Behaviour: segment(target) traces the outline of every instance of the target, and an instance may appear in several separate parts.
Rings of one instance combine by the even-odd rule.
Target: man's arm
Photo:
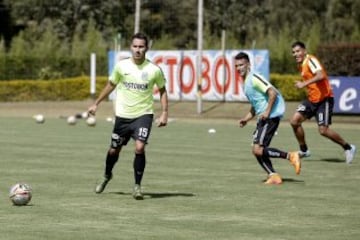
[[[324,75],[322,70],[319,70],[315,72],[315,76],[312,78],[308,80],[304,81],[296,81],[295,86],[300,89],[306,87],[307,85],[315,83],[323,79],[324,77]]]
[[[255,110],[252,106],[250,110],[246,115],[246,116],[239,120],[239,123],[241,128],[245,126],[249,120],[250,121],[255,115]]]
[[[103,89],[98,97],[93,104],[88,109],[88,113],[94,115],[95,115],[97,108],[97,107],[103,100],[104,99],[115,89],[116,85],[114,84],[110,81],[108,81],[106,85]]]
[[[271,111],[276,100],[277,94],[278,94],[276,90],[272,87],[270,87],[266,92],[266,93],[268,96],[268,104],[266,110],[261,114],[260,114],[259,118],[264,120],[268,118],[269,118]]]
[[[162,111],[161,115],[160,116],[159,121],[157,126],[160,127],[165,126],[167,125],[168,117],[168,98],[167,94],[166,87],[162,87],[164,88],[159,89],[160,95],[160,100]]]

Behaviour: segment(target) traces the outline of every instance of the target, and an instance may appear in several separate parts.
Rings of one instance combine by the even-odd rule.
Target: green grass
[[[80,239],[167,239],[200,239],[299,240],[360,239],[360,159],[358,154],[352,165],[345,165],[342,149],[319,135],[314,123],[305,124],[306,133],[313,155],[310,160],[303,160],[303,170],[300,176],[295,175],[293,167],[285,160],[273,159],[274,166],[286,181],[280,186],[265,186],[262,182],[266,176],[251,153],[251,137],[254,125],[250,125],[243,129],[238,128],[237,121],[207,120],[178,120],[161,129],[154,127],[147,151],[147,167],[143,182],[145,201],[135,201],[131,196],[133,181],[132,163],[133,153],[133,141],[124,150],[114,172],[114,178],[103,193],[98,195],[94,193],[95,184],[102,175],[105,154],[108,147],[112,125],[104,120],[98,120],[98,126],[91,128],[80,122],[75,126],[68,126],[62,119],[48,119],[45,124],[35,124],[32,119],[20,118],[0,118],[0,147],[1,151],[0,178],[0,239],[29,240],[49,239],[53,240]],[[33,198],[29,206],[13,207],[8,198],[8,188],[18,181],[28,182],[33,188]],[[271,143],[273,147],[289,150],[297,150],[297,144],[288,123],[282,121],[278,134]],[[333,128],[360,148],[359,125],[334,124]],[[208,134],[208,128],[216,128],[216,134]]]

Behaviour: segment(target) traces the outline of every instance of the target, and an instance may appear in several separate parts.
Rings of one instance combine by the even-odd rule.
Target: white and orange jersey
[[[318,59],[314,56],[309,54],[307,54],[303,62],[298,67],[302,77],[303,81],[306,81],[313,78],[318,71],[322,71],[324,78],[321,80],[317,82],[307,85],[308,98],[310,102],[316,103],[321,101],[328,97],[333,97],[333,94],[331,86],[325,69],[321,64]]]

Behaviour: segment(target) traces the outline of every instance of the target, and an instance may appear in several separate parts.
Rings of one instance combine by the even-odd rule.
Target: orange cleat
[[[277,173],[273,173],[269,175],[267,180],[266,180],[264,184],[269,185],[277,185],[282,184],[282,180],[281,176]]]
[[[290,152],[289,155],[289,160],[294,167],[295,168],[295,172],[298,176],[300,174],[301,170],[301,162],[300,157],[298,152]]]

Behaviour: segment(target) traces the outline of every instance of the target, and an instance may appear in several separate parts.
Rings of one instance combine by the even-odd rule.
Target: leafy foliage
[[[35,78],[45,69],[61,73],[63,77],[83,74],[88,72],[89,53],[94,52],[105,60],[107,50],[114,47],[115,39],[120,40],[120,44],[127,46],[134,29],[135,1],[107,0],[100,1],[86,0],[51,0],[47,1],[37,0],[0,0],[2,29],[0,33],[1,47],[5,53],[0,55],[0,79],[21,78]],[[259,0],[204,0],[204,49],[220,49],[222,33],[226,32],[226,49],[264,48],[270,50],[271,72],[292,73],[294,69],[292,65],[290,44],[295,40],[302,40],[307,44],[309,52],[315,52],[322,44],[347,43],[360,43],[360,2],[356,0],[320,0],[316,1],[300,0],[293,1],[279,0],[275,1]],[[198,15],[197,0],[180,1],[174,0],[141,0],[140,30],[150,36],[155,50],[182,49],[195,49],[197,45],[197,21]],[[30,76],[24,76],[26,71],[21,70],[25,64],[25,58],[34,58]],[[6,70],[2,67],[15,67],[8,63],[17,62],[16,70],[12,70],[12,75],[8,75],[10,70]],[[99,74],[106,74],[104,63]],[[65,66],[73,61],[75,65]],[[116,37],[121,33],[121,39]],[[8,60],[2,58],[12,58]]]

